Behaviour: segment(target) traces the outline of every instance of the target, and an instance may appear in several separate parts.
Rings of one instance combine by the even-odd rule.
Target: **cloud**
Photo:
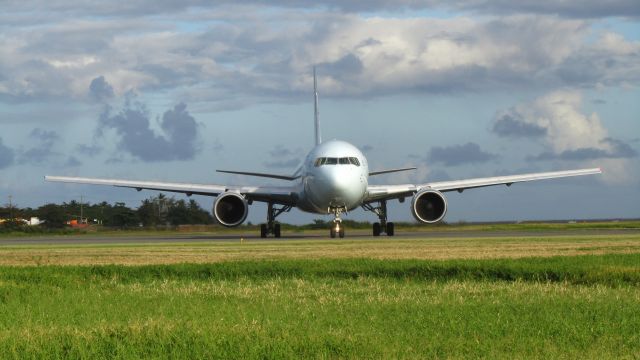
[[[547,1],[525,0],[521,1],[495,0],[405,0],[401,1],[389,0],[357,1],[327,0],[323,1],[304,0],[300,1],[280,0],[268,2],[269,6],[265,6],[265,2],[258,0],[242,1],[243,6],[235,7],[236,13],[240,8],[247,12],[254,12],[261,9],[281,8],[323,11],[354,12],[373,12],[380,11],[401,13],[424,10],[462,11],[501,15],[518,13],[549,14],[570,17],[599,18],[610,17],[630,17],[640,15],[637,4],[632,0],[617,0],[607,1],[587,0],[578,2],[566,1]],[[66,0],[53,2],[41,0],[27,3],[17,1],[7,3],[8,12],[17,12],[18,14],[36,9],[44,14],[55,13],[63,15],[103,17],[114,16],[129,17],[187,13],[190,11],[207,12],[215,10],[224,11],[238,2],[230,0],[215,1],[215,4],[196,0],[181,1],[171,0],[159,2],[150,0],[130,2],[126,4],[119,4],[91,2],[81,2]]]
[[[509,114],[508,112],[499,117],[493,126],[492,131],[499,136],[504,137],[538,137],[545,136],[547,132],[547,129],[537,124],[525,122],[520,118],[518,113]]]
[[[58,154],[53,151],[53,147],[60,137],[55,131],[46,130],[39,128],[35,128],[30,132],[29,137],[30,143],[35,143],[35,146],[21,152],[19,157],[21,162],[26,163],[39,164],[43,164],[45,163]]]
[[[77,167],[82,165],[82,163],[79,159],[74,156],[69,156],[63,166],[66,167]]]
[[[582,101],[582,96],[579,91],[571,90],[561,90],[549,93],[536,99],[532,102],[517,105],[501,113],[494,124],[492,131],[501,136],[521,136],[528,135],[532,137],[540,138],[551,148],[553,153],[561,153],[568,150],[591,148],[608,150],[612,144],[601,140],[609,138],[608,132],[601,123],[599,116],[595,113],[588,115],[581,113]]]
[[[600,159],[620,159],[633,158],[638,156],[638,152],[628,144],[620,140],[609,138],[601,140],[602,145],[606,145],[606,148],[596,148],[592,147],[575,149],[569,150],[565,150],[559,153],[545,152],[535,156],[527,157],[527,160],[534,161],[562,160],[575,161],[580,161]]]
[[[546,148],[540,154],[526,157],[527,161],[563,161],[586,162],[585,166],[599,166],[605,170],[602,178],[605,182],[614,183],[624,183],[630,181],[633,177],[634,166],[630,161],[638,156],[637,151],[625,141],[611,137],[608,131],[603,125],[597,113],[585,114],[582,110],[582,93],[575,90],[561,90],[552,92],[538,98],[531,102],[519,104],[503,112],[509,115],[512,120],[518,123],[515,127],[525,128],[530,127],[537,127],[545,130],[544,135],[532,137]],[[496,124],[503,119],[498,117]]]
[[[105,80],[104,76],[100,76],[93,79],[90,84],[89,89],[91,96],[97,101],[103,101],[108,100],[114,97],[114,91],[112,86]]]
[[[326,76],[330,76],[337,79],[341,79],[358,76],[363,72],[364,66],[361,60],[356,55],[349,53],[334,61],[330,62],[321,63],[317,65],[319,71],[320,71]],[[376,43],[364,42],[368,45]]]
[[[2,138],[0,138],[0,169],[6,168],[10,166],[14,163],[15,153],[12,149],[3,144]]]
[[[478,144],[471,142],[461,145],[454,145],[446,147],[432,147],[427,158],[430,162],[437,163],[441,163],[447,166],[454,166],[466,164],[483,163],[497,159],[497,155],[487,152],[482,150]]]
[[[101,146],[94,144],[90,145],[84,144],[80,144],[76,146],[75,151],[82,154],[86,156],[93,157],[101,153],[103,149]]]
[[[280,158],[290,156],[294,154],[295,153],[294,151],[284,147],[285,146],[278,144],[280,145],[277,145],[269,151],[270,156],[276,158]]]
[[[301,163],[299,159],[291,158],[293,159],[289,159],[280,161],[275,161],[265,162],[264,165],[269,168],[281,168],[285,169],[294,168]]]
[[[129,99],[122,110],[116,114],[112,114],[112,109],[108,106],[100,117],[99,122],[98,135],[102,135],[105,130],[113,129],[119,139],[119,149],[132,155],[144,161],[192,160],[199,151],[198,136],[197,130],[198,125],[194,118],[187,112],[185,104],[178,104],[171,110],[166,111],[159,122],[163,134],[159,135],[151,128],[150,115],[144,106],[137,102],[133,102]]]
[[[287,148],[279,144],[272,148],[269,152],[272,159],[264,163],[265,166],[269,168],[283,169],[294,168],[301,163],[300,156],[299,156],[303,151],[299,149],[294,150]]]
[[[189,13],[189,5],[172,4],[187,12],[181,19],[191,25],[186,32],[154,17],[69,19],[67,15],[39,25],[37,30],[16,25],[7,28],[0,40],[0,98],[27,101],[55,98],[87,99],[87,83],[92,98],[104,99],[131,91],[162,91],[178,98],[220,109],[243,107],[257,102],[300,101],[311,87],[311,66],[317,63],[321,93],[337,97],[370,97],[404,93],[447,93],[577,86],[586,87],[639,85],[640,81],[640,43],[609,31],[594,29],[589,21],[546,16],[516,15],[476,19],[462,16],[442,19],[421,17],[375,17],[307,10],[268,11],[269,7],[246,8],[240,13],[229,8],[203,7],[195,14]]]

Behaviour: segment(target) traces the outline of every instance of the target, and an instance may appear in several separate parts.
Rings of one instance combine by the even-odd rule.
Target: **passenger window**
[[[339,164],[343,165],[347,165],[350,164],[349,158],[345,158],[347,157],[343,158],[340,158],[339,160]]]
[[[352,164],[358,166],[360,166],[360,164],[357,158],[355,157],[350,157],[349,159],[351,163]]]

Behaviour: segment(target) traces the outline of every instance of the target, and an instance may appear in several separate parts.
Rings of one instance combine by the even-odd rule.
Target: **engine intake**
[[[213,211],[214,216],[221,225],[228,227],[234,227],[243,223],[247,217],[248,213],[248,205],[246,200],[242,195],[231,192],[226,192],[219,195],[214,202]]]
[[[413,198],[411,207],[413,215],[418,221],[426,223],[435,223],[440,221],[445,216],[447,208],[447,203],[445,198],[440,191],[428,189],[427,190],[423,190],[417,193]]]

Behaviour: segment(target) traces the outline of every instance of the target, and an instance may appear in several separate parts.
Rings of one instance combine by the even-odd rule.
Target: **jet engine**
[[[447,208],[447,203],[443,194],[436,190],[426,189],[417,193],[413,198],[411,208],[413,216],[420,222],[429,223],[435,223],[441,220],[445,215]]]
[[[213,207],[213,214],[217,221],[222,225],[228,227],[234,227],[243,223],[247,217],[248,213],[248,205],[246,199],[240,194],[232,192],[226,192],[216,197]]]

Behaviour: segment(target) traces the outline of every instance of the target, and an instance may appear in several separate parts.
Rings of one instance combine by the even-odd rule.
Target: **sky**
[[[0,202],[26,207],[73,200],[123,202],[135,207],[155,192],[93,186],[44,183],[43,175],[60,175],[223,184],[283,184],[274,180],[216,173],[216,168],[290,174],[313,146],[313,65],[317,67],[323,139],[343,139],[363,149],[372,170],[409,166],[419,167],[416,171],[371,178],[373,184],[414,183],[601,166],[603,175],[447,193],[449,208],[445,221],[502,221],[640,217],[640,4],[635,0],[596,1],[492,0],[256,1],[146,0],[130,2],[7,0],[0,15]],[[412,221],[409,202],[390,204],[390,220]],[[298,224],[322,217],[292,210],[278,220]],[[248,218],[253,223],[264,222],[267,207],[254,203]],[[375,221],[374,215],[357,209],[346,218]],[[193,196],[206,208],[211,209],[213,198]]]

